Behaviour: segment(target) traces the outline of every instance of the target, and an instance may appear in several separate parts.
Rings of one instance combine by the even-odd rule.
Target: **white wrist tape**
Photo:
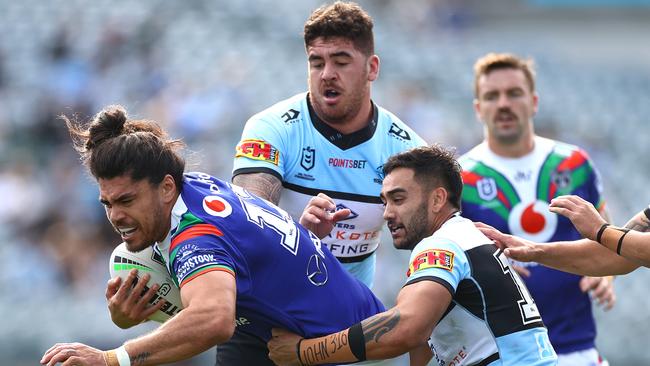
[[[127,351],[126,350],[124,345],[122,345],[122,346],[116,349],[115,350],[119,366],[131,366],[131,363],[129,355]]]

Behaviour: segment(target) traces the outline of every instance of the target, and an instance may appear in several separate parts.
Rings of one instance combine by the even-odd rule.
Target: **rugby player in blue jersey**
[[[489,365],[493,366],[536,365],[556,365],[557,359],[538,310],[525,285],[501,251],[467,219],[459,215],[462,188],[461,169],[451,152],[437,146],[416,148],[391,157],[384,166],[385,175],[381,196],[385,204],[384,215],[396,248],[412,251],[405,285],[398,294],[396,306],[339,332],[313,339],[302,339],[283,330],[273,330],[273,339],[269,342],[270,356],[278,365],[309,365],[329,363],[340,363],[389,358],[411,351],[411,364],[423,365],[433,356],[437,365]],[[306,214],[301,220],[315,233],[322,223]],[[430,347],[428,354],[412,351],[428,339]]]
[[[99,186],[100,201],[105,206],[107,217],[129,250],[137,252],[154,244],[162,256],[172,278],[179,287],[184,309],[151,333],[129,341],[117,349],[104,351],[79,343],[58,343],[44,354],[41,363],[52,366],[59,362],[71,365],[146,365],[168,363],[188,358],[230,339],[235,330],[248,335],[252,343],[239,345],[243,351],[218,365],[272,365],[265,342],[271,338],[271,327],[282,327],[308,337],[323,335],[347,327],[384,310],[381,303],[368,288],[349,274],[313,233],[293,221],[285,211],[239,187],[202,173],[184,173],[184,161],[176,150],[182,146],[178,140],[170,140],[156,122],[127,119],[124,108],[113,106],[98,113],[88,128],[66,120],[77,149]],[[109,297],[109,307],[113,320],[123,328],[139,324],[155,307],[139,307],[140,291],[131,289],[136,273],[131,273]]]
[[[462,200],[462,214],[473,221],[484,222],[504,232],[538,242],[576,240],[582,237],[568,219],[548,211],[549,204],[555,196],[571,194],[580,196],[592,203],[607,220],[607,215],[598,171],[585,151],[578,147],[539,136],[535,132],[533,120],[538,108],[538,97],[535,87],[535,74],[532,62],[510,54],[491,53],[477,60],[474,69],[474,107],[477,117],[484,124],[485,140],[458,159],[464,168],[463,177],[465,185]],[[592,297],[608,309],[615,303],[612,277],[582,277],[534,263],[525,263],[525,281],[537,303],[548,328],[551,340],[559,356],[559,364],[565,366],[579,366],[606,365],[595,348],[596,326],[592,311]]]
[[[354,3],[336,2],[315,10],[304,25],[304,42],[307,56],[308,74],[308,91],[286,99],[253,116],[248,120],[236,149],[233,171],[233,182],[287,210],[291,215],[297,218],[311,199],[321,192],[331,199],[330,210],[342,210],[348,215],[334,224],[333,230],[322,241],[350,273],[370,287],[373,283],[376,259],[375,251],[379,244],[383,223],[381,201],[379,197],[382,178],[382,166],[389,156],[416,146],[427,145],[420,137],[396,116],[373,102],[371,98],[371,84],[379,77],[380,61],[374,50],[373,21],[363,9]]]

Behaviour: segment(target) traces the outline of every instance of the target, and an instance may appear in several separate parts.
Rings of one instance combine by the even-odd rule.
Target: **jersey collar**
[[[318,116],[312,106],[309,99],[309,93],[307,93],[307,104],[311,121],[316,130],[331,143],[343,150],[346,150],[361,144],[371,139],[377,127],[378,121],[378,107],[371,101],[373,110],[372,117],[367,126],[359,130],[349,134],[343,134],[325,123]]]

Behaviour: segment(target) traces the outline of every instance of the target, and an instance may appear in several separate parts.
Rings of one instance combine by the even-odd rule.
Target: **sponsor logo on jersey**
[[[203,209],[209,214],[213,216],[221,217],[225,217],[229,216],[232,212],[232,207],[226,200],[219,196],[206,196],[203,200]]]
[[[526,170],[528,171],[517,171],[514,177],[514,180],[518,182],[526,182],[530,180],[531,180],[533,172],[530,170]]]
[[[337,204],[336,207],[335,211],[338,211],[344,209],[349,209],[351,212],[345,219],[341,220],[340,221],[353,219],[358,217],[359,216],[358,213],[357,213],[350,208],[342,204]]]
[[[328,158],[328,165],[333,167],[342,168],[360,169],[364,169],[366,164],[367,160],[344,159],[340,158]]]
[[[183,278],[188,274],[192,272],[196,269],[204,267],[209,265],[216,264],[216,259],[213,254],[198,254],[184,261],[180,267],[177,271],[177,276],[181,283]]]
[[[389,132],[388,131],[389,135],[393,136],[401,140],[403,140],[407,141],[411,140],[410,135],[407,131],[397,126],[397,124],[393,122],[391,125]]]
[[[284,120],[285,124],[286,123],[296,122],[298,115],[299,117],[300,112],[294,109],[289,109],[288,111],[281,116]]]
[[[238,326],[250,325],[251,323],[248,319],[242,316],[239,316],[235,318],[235,324],[238,328]]]
[[[269,143],[263,140],[251,139],[245,139],[236,147],[236,158],[241,157],[245,157],[250,159],[263,161],[277,165],[279,161],[279,151]]]
[[[300,172],[296,174],[295,173],[294,177],[301,179],[312,181],[316,180],[315,179],[312,175],[306,174]]]
[[[556,214],[550,212],[548,202],[537,200],[532,202],[520,202],[513,207],[508,218],[508,225],[512,234],[518,236],[534,241],[541,242],[546,242],[552,237],[556,230],[558,219]]]
[[[561,171],[555,171],[551,173],[551,182],[556,185],[558,190],[562,190],[570,188],[572,186],[571,171],[569,170],[563,170]]]
[[[479,196],[482,200],[489,201],[493,200],[497,195],[498,191],[497,187],[496,182],[493,178],[482,178],[476,182],[476,188]]]
[[[546,332],[535,333],[535,339],[537,344],[540,360],[544,360],[557,358],[555,352],[551,344]]]
[[[317,254],[313,254],[310,258],[307,268],[306,274],[308,279],[313,285],[318,286],[322,286],[327,282],[328,278],[328,272],[325,263],[321,257]]]
[[[383,164],[381,165],[375,169],[375,171],[377,175],[377,177],[372,179],[374,182],[381,185],[383,183],[384,175],[383,168]]]
[[[308,171],[312,169],[314,167],[315,163],[315,149],[312,148],[308,146],[302,149],[302,155],[300,164],[304,169]]]
[[[450,251],[442,249],[429,249],[418,254],[411,263],[407,272],[407,277],[418,271],[433,268],[440,268],[449,271],[453,271],[454,253]]]

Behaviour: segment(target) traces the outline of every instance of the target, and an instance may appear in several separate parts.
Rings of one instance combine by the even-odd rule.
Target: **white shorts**
[[[598,352],[594,347],[590,349],[563,354],[558,354],[558,366],[609,366],[609,363],[605,360],[601,358]]]

